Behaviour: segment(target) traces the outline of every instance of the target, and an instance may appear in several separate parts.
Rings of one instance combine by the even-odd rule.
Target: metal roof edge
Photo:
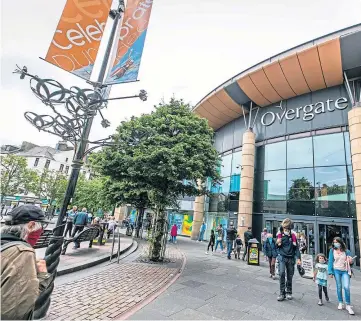
[[[195,111],[199,105],[213,94],[223,88],[230,83],[231,83],[237,78],[243,74],[249,73],[253,70],[257,69],[264,66],[265,64],[269,64],[273,62],[277,59],[277,60],[286,56],[285,54],[290,55],[303,47],[306,49],[317,44],[325,42],[328,40],[334,39],[336,36],[343,37],[353,33],[361,31],[361,23],[359,23],[330,33],[314,39],[293,47],[273,56],[270,57],[246,69],[230,78],[214,89],[206,95],[200,100],[198,102],[192,110]],[[347,33],[343,32],[347,31]]]

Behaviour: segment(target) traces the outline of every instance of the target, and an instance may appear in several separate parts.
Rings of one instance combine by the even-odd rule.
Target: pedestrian
[[[215,234],[213,229],[212,228],[210,238],[207,249],[206,254],[209,254],[209,249],[211,246],[212,254],[213,254],[214,247],[215,243]]]
[[[88,220],[87,208],[83,208],[82,211],[77,213],[74,217],[74,226],[72,234],[72,237],[74,237],[78,231],[79,233],[82,231],[87,224]],[[80,243],[76,242],[74,242],[74,246],[73,249],[81,248],[80,247]]]
[[[261,234],[261,240],[262,250],[266,261],[267,261],[267,257],[268,258],[265,253],[263,249],[264,249],[264,244],[267,239],[268,235],[267,228],[264,228],[262,233]]]
[[[299,248],[301,253],[304,254],[306,253],[307,249],[307,245],[306,241],[305,236],[302,232],[300,235],[299,244]]]
[[[223,253],[223,241],[224,231],[222,225],[223,224],[220,224],[216,231],[217,231],[217,238],[215,248],[215,253],[217,250],[218,245],[220,245],[221,250]]]
[[[318,286],[318,292],[319,298],[318,305],[321,306],[323,305],[322,298],[322,291],[324,292],[326,301],[328,302],[329,298],[327,290],[327,274],[328,268],[326,256],[321,253],[316,256],[315,263],[315,267],[313,280]]]
[[[68,233],[70,238],[72,232],[73,226],[74,218],[77,212],[77,206],[73,206],[72,210],[71,210],[67,212],[66,221],[66,227],[64,235],[65,238]]]
[[[201,242],[203,241],[205,230],[206,232],[206,225],[204,221],[203,221],[201,226],[200,229],[199,237],[198,241]]]
[[[92,213],[88,213],[87,216],[88,214],[88,219],[87,223],[90,224],[91,224],[92,220],[93,220],[93,216]]]
[[[231,253],[233,249],[233,245],[236,238],[237,232],[236,227],[235,229],[233,221],[230,222],[230,226],[227,230],[227,236],[226,234],[227,243],[227,257],[230,261],[231,257]]]
[[[240,253],[241,249],[243,246],[243,244],[242,239],[241,239],[239,234],[237,234],[237,236],[235,240],[235,252],[234,250],[235,255],[235,259],[240,259]]]
[[[351,257],[351,253],[346,247],[345,243],[342,238],[336,236],[333,240],[332,247],[329,252],[328,263],[328,273],[331,278],[335,277],[338,302],[338,310],[344,309],[343,297],[342,292],[342,288],[343,288],[345,296],[346,309],[350,315],[355,315],[351,305],[350,292],[350,278],[352,273],[351,266],[353,263],[353,258]]]
[[[34,205],[26,204],[16,208],[4,217],[4,221],[5,225],[1,227],[1,320],[31,320],[35,306],[35,302],[43,291],[47,290],[51,280],[50,275],[48,274],[45,260],[37,260],[33,247],[41,236],[45,222],[45,217],[43,211]]]
[[[279,301],[283,301],[286,297],[288,300],[292,300],[292,281],[294,273],[295,267],[295,258],[297,258],[297,265],[301,265],[300,255],[296,234],[291,231],[293,225],[292,221],[288,217],[282,221],[280,231],[277,235],[277,239],[276,243],[278,251],[279,268],[280,280],[280,293],[277,299]],[[287,274],[287,282],[286,279],[286,272]]]
[[[242,257],[243,261],[244,261],[248,251],[249,244],[248,244],[251,239],[253,238],[252,229],[251,227],[248,227],[247,231],[244,234],[245,247],[244,251],[243,258]]]
[[[115,217],[113,216],[111,216],[109,222],[108,220],[107,235],[108,240],[110,236],[110,234],[114,234],[115,233],[116,225]]]
[[[268,233],[263,245],[263,250],[265,255],[268,259],[269,264],[270,278],[276,279],[275,274],[275,268],[277,253],[277,248],[276,243],[271,233]]]
[[[175,244],[177,241],[176,242],[177,234],[177,226],[178,225],[174,224],[171,229],[171,242]]]

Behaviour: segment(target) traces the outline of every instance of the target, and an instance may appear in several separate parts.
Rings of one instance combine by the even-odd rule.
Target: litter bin
[[[247,263],[249,265],[258,265],[259,267],[259,256],[260,258],[259,249],[259,244],[260,244],[256,238],[252,238],[254,239],[249,240],[248,244]]]

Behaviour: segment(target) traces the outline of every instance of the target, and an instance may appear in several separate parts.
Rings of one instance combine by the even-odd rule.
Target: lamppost
[[[24,114],[25,118],[40,131],[44,131],[62,138],[75,146],[75,154],[72,163],[72,168],[60,213],[57,221],[56,226],[62,225],[70,202],[74,194],[81,167],[85,156],[94,149],[104,146],[112,146],[112,136],[94,141],[89,141],[89,135],[95,116],[99,113],[102,119],[101,124],[104,128],[109,127],[110,122],[103,117],[102,110],[107,107],[107,101],[139,97],[142,101],[147,101],[147,94],[145,90],[141,90],[137,95],[113,98],[108,98],[107,86],[103,84],[110,59],[119,24],[124,12],[124,0],[119,0],[118,9],[110,11],[109,16],[114,20],[106,50],[104,55],[97,82],[91,83],[94,89],[81,89],[77,87],[66,88],[57,81],[50,79],[43,79],[35,75],[28,73],[27,67],[17,67],[14,73],[20,74],[20,79],[30,78],[30,88],[37,98],[52,111],[52,114],[38,114],[29,111]],[[61,248],[63,240],[63,229],[56,229],[45,253],[47,268],[52,277],[52,281],[47,289],[41,293],[35,304],[34,319],[44,318],[50,305],[50,297],[54,287],[54,281],[60,259]]]

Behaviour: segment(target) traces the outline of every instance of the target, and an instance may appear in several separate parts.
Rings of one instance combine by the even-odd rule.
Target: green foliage
[[[10,154],[1,157],[1,175],[0,179],[1,187],[1,196],[20,194],[18,193],[32,192],[36,191],[38,181],[36,172],[32,170],[27,168],[27,163],[26,158]]]
[[[46,199],[49,201],[49,204],[52,204],[53,201],[56,200],[58,205],[60,205],[65,193],[67,184],[67,177],[62,173],[58,171],[52,170],[44,169],[42,173],[37,177],[37,187],[35,193],[39,198]]]
[[[132,117],[131,120],[122,122],[114,136],[115,147],[106,148],[101,152],[94,155],[93,164],[100,173],[110,178],[108,189],[113,198],[118,202],[129,203],[135,206],[137,201],[146,202],[155,209],[158,219],[156,238],[152,257],[159,257],[159,244],[163,234],[164,226],[164,212],[167,207],[173,207],[181,196],[206,194],[206,189],[203,183],[201,189],[196,185],[197,179],[205,183],[207,176],[215,182],[220,179],[217,167],[220,161],[218,154],[213,145],[213,132],[205,120],[192,113],[189,104],[185,104],[182,100],[171,99],[168,104],[160,103],[151,114],[138,117]]]
[[[174,205],[180,196],[205,194],[205,187],[198,189],[195,183],[199,178],[203,183],[208,176],[214,181],[220,180],[216,167],[219,162],[218,154],[213,145],[213,132],[204,119],[200,118],[190,111],[190,107],[181,100],[172,99],[169,104],[161,104],[149,115],[143,115],[139,118],[133,117],[130,121],[122,122],[114,136],[116,147],[108,148],[95,156],[94,160],[98,169],[102,174],[110,177],[113,182],[123,182],[118,186],[120,192],[124,188],[126,192],[131,188],[147,194],[150,203],[159,210],[163,210],[168,206]],[[185,179],[188,183],[184,184]]]
[[[82,175],[78,178],[78,181],[74,197],[73,198],[72,204],[77,205],[79,209],[86,207],[89,212],[95,212],[100,208],[106,211],[111,210],[114,206],[114,205],[107,196],[107,191],[105,188],[107,181],[107,177],[96,177],[92,179],[88,180]]]

